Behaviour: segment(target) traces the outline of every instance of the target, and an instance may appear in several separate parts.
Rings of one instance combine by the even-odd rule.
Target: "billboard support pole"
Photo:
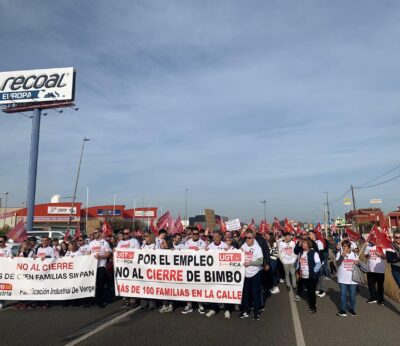
[[[27,206],[27,223],[26,228],[28,232],[33,231],[34,213],[35,201],[37,172],[38,158],[39,144],[40,132],[41,112],[41,108],[34,108],[33,113],[32,121],[31,142],[29,169],[28,177],[27,198],[26,204]]]

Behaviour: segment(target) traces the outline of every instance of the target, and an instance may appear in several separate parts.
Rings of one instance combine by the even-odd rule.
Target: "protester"
[[[357,282],[352,281],[352,276],[354,268],[358,260],[358,256],[351,249],[351,242],[345,239],[342,243],[342,253],[338,252],[336,256],[336,264],[338,268],[338,284],[339,284],[341,300],[340,305],[340,309],[337,315],[343,317],[347,316],[347,311],[349,311],[350,315],[355,317],[357,315],[355,311],[356,294]],[[349,297],[349,305],[347,305],[348,301],[347,296]]]
[[[229,247],[228,246],[225,242],[222,241],[222,234],[220,230],[214,230],[213,233],[213,242],[211,243],[207,246],[207,250],[225,250]],[[218,304],[214,303],[213,302],[210,306],[210,310],[206,313],[206,316],[210,318],[211,317],[216,314],[219,309]],[[227,320],[231,317],[232,306],[229,304],[225,306],[225,311],[224,315]]]
[[[111,256],[111,249],[109,243],[105,240],[101,238],[101,234],[102,230],[98,227],[92,234],[94,238],[89,244],[89,249],[91,254],[93,254],[98,261],[97,268],[96,285],[96,289],[95,298],[97,305],[102,308],[106,306],[106,291],[105,286],[107,279],[107,274],[106,269],[107,261]]]
[[[393,232],[393,241],[392,245],[393,249],[386,249],[386,256],[387,262],[391,264],[392,275],[399,288],[400,288],[400,231],[399,229]]]
[[[160,239],[160,249],[163,250],[169,250],[173,249],[172,239],[171,236],[167,235],[166,235]],[[159,311],[161,313],[172,313],[174,309],[173,302],[174,301],[171,301],[163,300],[163,304]]]
[[[308,233],[309,239],[313,241],[316,245],[316,249],[314,245],[313,247],[314,249],[318,254],[320,258],[321,262],[321,266],[317,284],[316,293],[317,296],[322,298],[326,295],[325,290],[323,279],[323,267],[325,263],[324,262],[324,247],[325,247],[322,241],[318,239],[314,230],[310,230]]]
[[[155,250],[156,248],[156,239],[154,234],[150,232],[146,232],[148,233],[145,233],[143,242],[141,246],[142,249],[148,249]],[[142,309],[146,309],[147,308],[150,310],[154,310],[156,307],[156,303],[154,300],[150,299],[141,299],[140,304]]]
[[[131,231],[127,228],[125,228],[122,233],[122,237],[120,241],[118,243],[116,247],[119,248],[125,248],[136,249],[140,249],[141,247],[137,239],[131,237]]]
[[[199,238],[199,230],[196,229],[192,231],[192,237],[187,240],[185,244],[185,248],[189,250],[194,250],[196,251],[201,250],[205,250],[207,246],[206,242]],[[194,312],[193,311],[192,303],[188,301],[185,307],[182,311],[182,314],[186,314]],[[198,312],[201,314],[205,314],[206,312],[204,307],[202,303],[198,303]]]
[[[263,259],[262,249],[256,241],[255,241],[253,232],[250,228],[245,231],[245,242],[241,247],[241,248],[245,255],[245,277],[242,296],[242,302],[240,318],[249,318],[250,300],[253,302],[253,319],[257,321],[260,319],[261,299],[261,277],[260,273],[262,269]]]
[[[279,244],[279,256],[282,263],[284,267],[285,273],[285,279],[286,285],[288,292],[290,289],[290,285],[295,290],[297,289],[295,263],[298,256],[294,253],[295,243],[291,238],[291,234],[287,231],[284,235],[284,239]]]
[[[321,262],[318,253],[314,250],[312,242],[311,239],[303,240],[301,244],[302,248],[299,252],[298,257],[298,267],[300,279],[299,278],[298,289],[297,294],[294,301],[298,302],[302,300],[301,296],[303,291],[303,286],[305,286],[307,290],[308,301],[309,307],[309,313],[313,314],[317,312],[316,303],[316,287],[318,280],[321,266]]]
[[[173,236],[173,249],[178,250],[183,250],[185,248],[185,244],[182,242],[182,238],[181,234],[177,233],[176,232]]]
[[[270,233],[268,239],[269,237],[268,242],[270,253],[270,273],[272,280],[272,289],[270,290],[271,294],[276,294],[280,293],[279,286],[279,280],[278,261],[279,251],[278,244],[273,233]]]
[[[369,293],[369,298],[367,302],[371,304],[373,303],[377,303],[380,305],[384,305],[384,291],[385,269],[385,256],[382,252],[378,251],[377,247],[375,243],[371,241],[365,248],[365,256],[368,260],[369,272],[367,273],[367,277]]]
[[[54,251],[53,247],[50,246],[50,240],[48,236],[45,236],[41,238],[41,247],[38,247],[37,250],[36,254],[33,258],[39,258],[43,261],[47,258],[54,258]],[[50,307],[50,303],[48,301],[44,301],[38,304],[44,309],[46,309]],[[35,307],[36,303],[33,304],[28,307]]]
[[[8,257],[6,258],[11,258],[13,257],[11,249],[6,246],[7,238],[6,236],[0,236],[0,256],[1,258]],[[5,302],[2,300],[0,300],[0,310],[3,309]]]
[[[59,257],[64,257],[68,251],[68,246],[67,242],[63,241],[60,245],[60,249],[58,253],[59,255]],[[53,247],[54,249],[54,246]]]
[[[78,244],[79,250],[81,254],[82,255],[86,255],[90,254],[90,249],[89,244],[86,243],[86,238],[84,236],[80,236],[78,239]]]
[[[17,256],[18,257],[32,258],[34,254],[34,252],[29,246],[29,242],[25,240],[21,244],[18,251]]]

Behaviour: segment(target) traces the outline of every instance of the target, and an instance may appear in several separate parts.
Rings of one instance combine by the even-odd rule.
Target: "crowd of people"
[[[393,237],[393,250],[380,252],[372,241],[362,246],[350,240],[347,234],[335,234],[329,239],[318,237],[314,230],[302,230],[296,235],[289,232],[262,232],[249,228],[242,232],[236,231],[223,233],[218,230],[208,233],[204,230],[187,228],[182,234],[176,233],[172,235],[162,229],[157,234],[126,229],[110,237],[104,237],[101,229],[94,230],[88,238],[82,235],[76,238],[65,241],[43,237],[38,245],[36,237],[31,237],[21,243],[17,256],[38,259],[92,255],[97,259],[96,293],[94,299],[81,299],[63,302],[66,307],[69,303],[75,307],[96,305],[103,307],[115,298],[113,275],[113,251],[118,248],[165,250],[218,250],[241,249],[245,256],[245,274],[241,306],[186,302],[182,302],[183,308],[180,313],[187,314],[192,313],[195,305],[200,314],[211,317],[223,308],[225,318],[229,319],[235,309],[240,309],[240,318],[248,318],[252,309],[254,320],[259,320],[269,296],[280,293],[279,284],[284,283],[288,291],[294,290],[296,303],[307,299],[310,315],[317,312],[317,296],[323,298],[326,294],[323,282],[336,275],[340,293],[340,309],[336,314],[341,317],[356,316],[356,296],[358,282],[354,281],[353,272],[359,264],[360,250],[365,249],[364,254],[367,261],[367,276],[369,295],[368,303],[384,305],[385,260],[391,264],[393,276],[400,288],[400,230],[395,231]],[[179,303],[165,300],[158,302],[156,300],[123,298],[121,307],[130,308],[140,307],[152,310],[160,305],[159,313],[172,313]],[[20,302],[15,308],[48,308],[51,302]],[[0,257],[13,257],[11,249],[6,246],[7,237],[0,235]],[[5,302],[0,301],[0,309]]]

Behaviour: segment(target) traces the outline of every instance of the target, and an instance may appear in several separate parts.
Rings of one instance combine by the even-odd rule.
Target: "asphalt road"
[[[320,346],[339,345],[399,345],[400,331],[400,305],[387,301],[384,307],[374,304],[367,304],[367,291],[362,287],[357,297],[356,310],[359,316],[343,318],[336,316],[339,293],[337,285],[334,281],[326,281],[328,295],[317,300],[318,314],[308,315],[306,302],[296,303],[293,311],[291,307],[290,296],[281,283],[281,293],[273,296],[268,300],[266,310],[262,313],[260,321],[254,321],[250,318],[245,320],[239,319],[239,312],[234,312],[230,320],[225,320],[222,312],[210,318],[201,315],[196,311],[188,315],[181,314],[181,306],[171,314],[161,314],[157,311],[148,311],[138,310],[130,313],[120,308],[120,302],[116,302],[103,309],[95,307],[84,309],[64,308],[60,306],[55,306],[47,310],[18,310],[10,308],[0,311],[0,339],[2,345],[67,345],[83,338],[79,345],[126,345],[130,344],[147,345],[168,344],[179,345],[258,345],[262,344],[277,345],[316,345]],[[292,314],[298,314],[300,322],[296,330]],[[119,316],[119,321],[114,320]]]

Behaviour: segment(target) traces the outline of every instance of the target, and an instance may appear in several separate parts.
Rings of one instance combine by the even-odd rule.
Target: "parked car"
[[[52,239],[57,238],[57,239],[61,240],[64,238],[65,234],[64,232],[58,231],[50,231],[38,230],[40,231],[33,230],[35,231],[28,232],[28,237],[34,236],[39,239],[40,239],[45,236],[47,236]]]

